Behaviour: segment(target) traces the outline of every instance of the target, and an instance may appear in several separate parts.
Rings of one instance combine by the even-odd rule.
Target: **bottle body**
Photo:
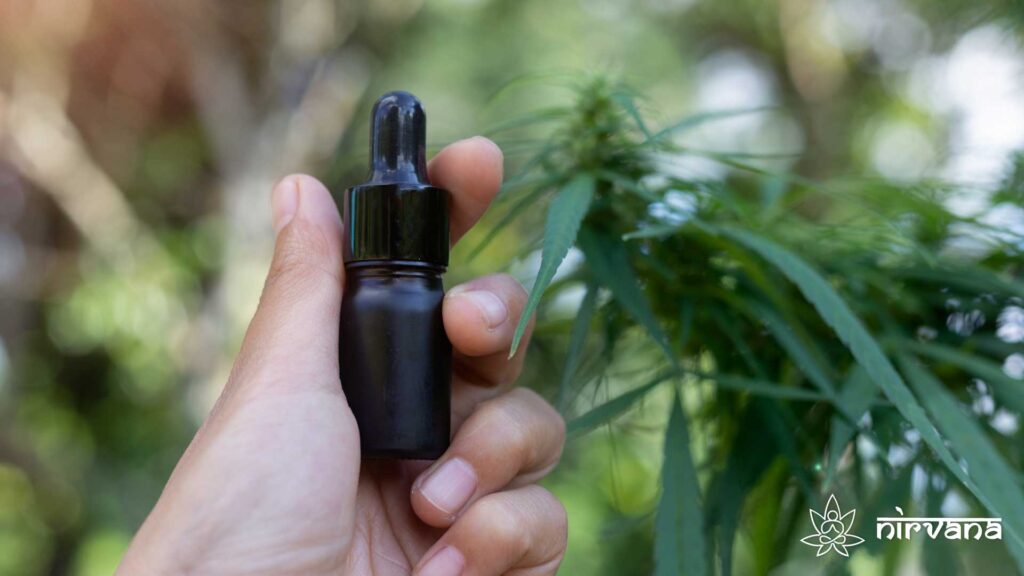
[[[340,367],[341,383],[360,430],[362,457],[367,458],[436,459],[447,449],[450,438],[451,347],[444,329],[442,317],[443,286],[441,276],[445,268],[420,262],[387,260],[350,262],[346,266],[346,283],[341,310],[340,339]]]

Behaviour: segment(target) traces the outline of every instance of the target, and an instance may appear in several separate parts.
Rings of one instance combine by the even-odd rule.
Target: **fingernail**
[[[484,319],[486,324],[489,329],[493,329],[505,322],[508,317],[508,310],[504,302],[496,295],[492,292],[484,290],[470,290],[456,293],[455,296],[465,298],[477,308]]]
[[[272,219],[275,231],[275,234],[280,232],[293,218],[298,208],[298,197],[299,193],[297,181],[295,177],[287,177],[276,186],[272,194],[271,204],[272,208]]]
[[[460,551],[451,546],[447,546],[436,553],[416,572],[416,576],[459,576],[462,572],[465,565],[465,559]]]
[[[471,465],[461,458],[453,458],[429,474],[420,488],[421,494],[436,507],[446,513],[453,516],[463,508],[475,491],[477,484],[477,476]]]

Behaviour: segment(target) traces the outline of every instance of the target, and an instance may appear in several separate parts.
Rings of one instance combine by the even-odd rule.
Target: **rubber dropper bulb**
[[[370,137],[371,171],[369,183],[417,183],[428,184],[426,164],[426,117],[419,100],[410,93],[402,91],[394,91],[381,96],[373,107]]]

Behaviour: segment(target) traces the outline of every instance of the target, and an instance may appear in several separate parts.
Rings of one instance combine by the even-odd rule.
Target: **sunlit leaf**
[[[571,180],[557,193],[549,209],[544,234],[541,265],[535,282],[514,333],[509,354],[510,359],[516,352],[524,332],[544,292],[550,283],[573,243],[589,207],[594,194],[594,181],[592,176],[584,173],[577,176]]]

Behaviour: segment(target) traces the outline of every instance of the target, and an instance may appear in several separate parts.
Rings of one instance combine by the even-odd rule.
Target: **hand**
[[[224,391],[176,467],[153,511],[140,529],[121,564],[118,574],[315,574],[465,576],[510,574],[536,576],[554,574],[565,551],[567,526],[564,509],[550,493],[535,484],[558,463],[564,440],[564,424],[557,412],[532,390],[510,388],[520,372],[524,354],[507,359],[511,336],[527,298],[520,284],[504,274],[480,278],[450,290],[443,304],[444,325],[453,346],[453,439],[450,449],[434,464],[407,462],[361,462],[357,427],[338,380],[338,335],[344,271],[341,255],[341,221],[328,191],[310,176],[289,176],[275,187],[272,202],[277,239],[274,257],[259,305]],[[429,165],[432,182],[451,191],[451,236],[454,242],[482,216],[501,184],[502,152],[487,139],[473,138],[447,146]]]

